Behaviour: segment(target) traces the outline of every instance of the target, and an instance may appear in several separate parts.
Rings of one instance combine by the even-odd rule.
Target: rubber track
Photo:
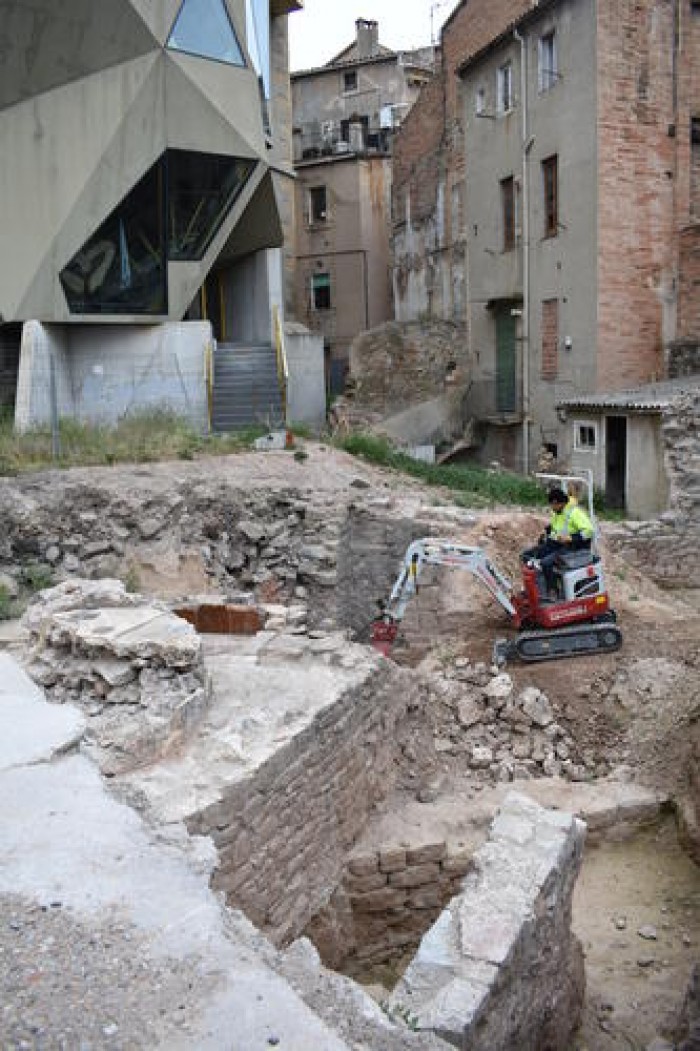
[[[622,634],[619,628],[611,623],[582,625],[553,631],[539,631],[520,634],[514,641],[514,648],[520,660],[527,662],[532,662],[580,656],[595,653],[613,652],[619,649],[622,643]]]

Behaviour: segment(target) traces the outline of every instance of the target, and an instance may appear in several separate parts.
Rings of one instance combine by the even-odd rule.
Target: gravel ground
[[[0,898],[0,1050],[7,1051],[120,1051],[167,1046],[186,1031],[188,1016],[211,986],[211,979],[200,976],[196,958],[184,962],[163,958],[152,959],[141,933],[114,915],[105,916],[102,925],[85,926],[56,901],[45,907],[17,896]]]

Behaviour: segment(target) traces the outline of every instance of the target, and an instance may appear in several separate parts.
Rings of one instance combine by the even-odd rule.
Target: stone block
[[[353,908],[357,913],[366,913],[381,912],[404,907],[407,897],[403,889],[392,887],[386,887],[351,899]]]
[[[447,857],[447,844],[443,841],[440,842],[407,848],[406,853],[406,861],[408,866],[421,865],[427,862],[441,861]]]
[[[347,876],[344,884],[349,894],[356,896],[364,894],[381,888],[387,885],[387,875],[381,872],[377,872],[362,876],[356,876],[351,874]]]
[[[379,867],[382,872],[387,873],[391,873],[401,871],[406,868],[407,855],[404,848],[395,847],[393,848],[385,848],[379,851]]]
[[[438,881],[440,876],[440,865],[434,862],[417,865],[409,868],[401,872],[396,872],[389,875],[389,883],[390,887],[410,888],[423,886]]]
[[[355,876],[365,876],[379,872],[379,858],[377,854],[368,854],[351,857],[348,862],[348,868],[350,873]]]

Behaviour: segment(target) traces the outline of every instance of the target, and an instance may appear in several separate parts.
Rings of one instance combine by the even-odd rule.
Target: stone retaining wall
[[[463,887],[424,938],[418,952],[390,998],[396,1010],[408,1011],[420,1030],[430,1030],[464,1051],[565,1051],[580,1016],[584,990],[583,953],[571,929],[572,893],[581,862],[585,825],[570,814],[545,810],[524,796],[510,794],[493,823],[489,840],[475,855],[476,870],[465,878]]]
[[[351,976],[362,977],[369,967],[379,964],[392,964],[407,953],[415,951],[423,934],[432,924],[451,897],[459,891],[463,877],[471,867],[471,855],[453,850],[443,841],[388,844],[377,851],[350,855],[341,885],[327,907],[316,916],[305,932],[317,948],[326,965]]]
[[[391,791],[398,773],[398,730],[409,706],[418,703],[416,684],[408,673],[385,661],[378,671],[331,706],[322,710],[309,728],[292,739],[250,777],[223,790],[220,801],[187,820],[192,834],[212,835],[220,860],[212,885],[225,893],[229,904],[238,907],[278,945],[300,934],[340,883],[347,856],[365,827],[372,808]]]

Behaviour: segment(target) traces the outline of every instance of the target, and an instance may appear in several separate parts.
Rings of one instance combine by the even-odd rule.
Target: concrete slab
[[[243,918],[232,920],[208,886],[208,874],[190,865],[175,835],[168,843],[149,829],[134,811],[110,796],[94,765],[81,755],[55,758],[55,750],[70,738],[64,721],[55,724],[54,715],[73,718],[72,709],[49,706],[8,656],[0,655],[2,678],[0,744],[4,758],[0,778],[3,811],[0,826],[0,895],[61,907],[82,922],[99,928],[107,915],[116,915],[137,930],[144,962],[156,958],[172,960],[192,968],[193,979],[212,978],[185,1035],[169,1033],[157,1046],[212,1051],[253,1051],[271,1046],[270,1034],[281,1034],[280,1044],[288,1051],[349,1051],[347,1047],[264,962],[254,948],[263,941]],[[14,745],[8,746],[6,732],[14,724]]]
[[[223,788],[250,777],[286,744],[312,724],[322,710],[336,704],[345,691],[360,683],[374,669],[378,658],[364,648],[344,641],[342,653],[336,640],[328,652],[314,653],[315,642],[307,637],[260,635],[253,637],[220,637],[205,644],[205,665],[212,681],[212,702],[195,735],[178,755],[151,767],[126,774],[119,780],[148,802],[150,813],[160,821],[183,820],[220,799]],[[292,652],[293,660],[282,658]]]
[[[0,653],[0,771],[21,765],[49,761],[56,755],[68,751],[77,745],[84,733],[85,721],[81,713],[71,706],[60,706],[48,704],[44,699],[42,691],[33,683],[14,660],[7,653]]]

